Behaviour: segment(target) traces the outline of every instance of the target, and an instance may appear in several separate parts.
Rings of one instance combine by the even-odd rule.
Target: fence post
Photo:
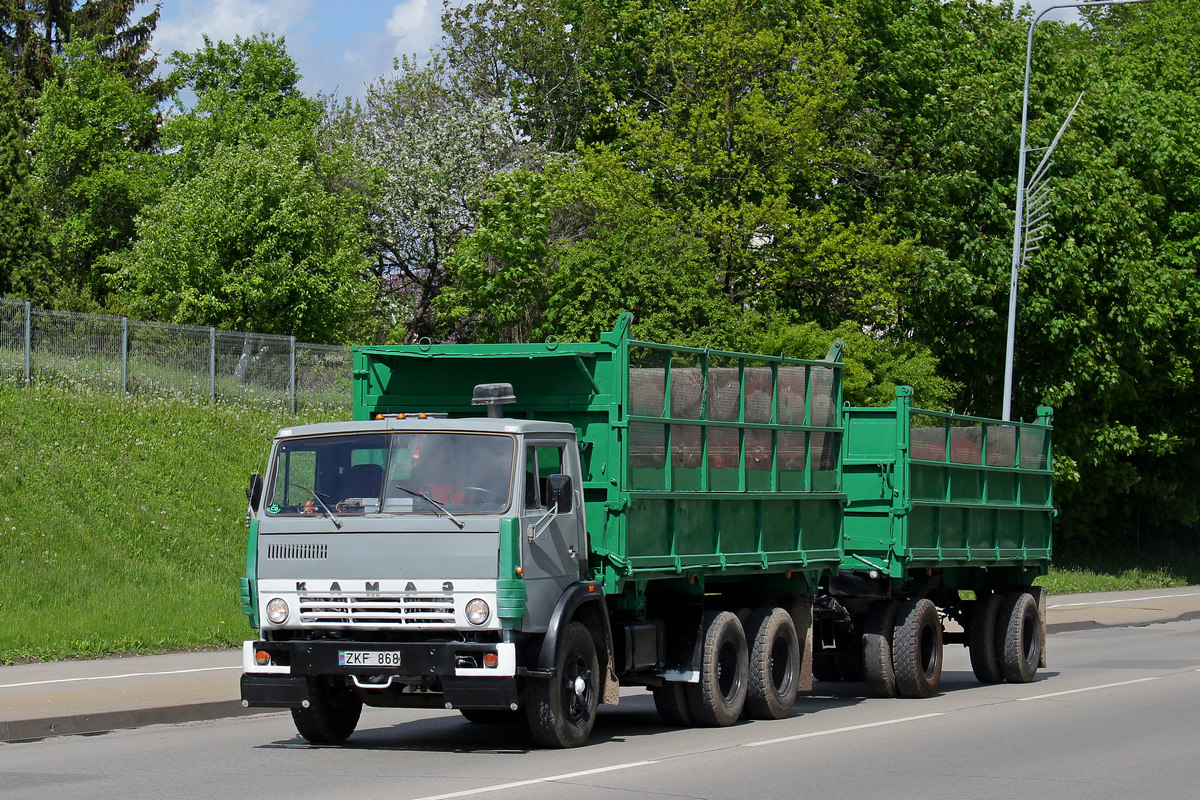
[[[216,399],[216,330],[215,326],[210,326],[210,347],[209,368],[210,390],[210,403],[215,405]]]
[[[289,392],[291,413],[295,414],[297,409],[296,398],[296,339],[295,335],[290,335],[290,371]]]
[[[121,386],[123,393],[128,393],[128,317],[123,315],[121,318]]]
[[[25,320],[24,337],[24,383],[29,384],[31,380],[31,302],[27,299],[24,303]]]

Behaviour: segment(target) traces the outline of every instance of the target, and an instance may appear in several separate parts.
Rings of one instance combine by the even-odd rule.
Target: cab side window
[[[527,447],[525,483],[525,503],[527,509],[544,509],[548,507],[546,500],[546,479],[551,475],[563,472],[563,445],[537,445]]]

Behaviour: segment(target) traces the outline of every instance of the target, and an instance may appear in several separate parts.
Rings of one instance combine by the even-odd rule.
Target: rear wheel
[[[942,668],[942,629],[936,606],[927,598],[909,600],[901,606],[893,638],[893,651],[892,655],[897,685],[902,697],[930,697],[937,691]]]
[[[1041,620],[1037,603],[1032,594],[1024,590],[1006,594],[1001,607],[997,627],[1001,669],[1006,680],[1016,683],[1028,683],[1034,679],[1041,657]]]
[[[563,631],[559,643],[554,675],[550,678],[530,679],[527,684],[526,714],[532,736],[540,745],[562,748],[575,747],[584,743],[590,735],[594,725],[599,695],[599,667],[596,646],[589,629],[580,622],[570,622]]]
[[[736,722],[743,710],[748,688],[748,649],[744,630],[736,615],[729,612],[708,612],[703,617],[700,640],[697,645],[700,678],[697,684],[688,684],[687,690],[690,709],[697,724],[714,727],[728,726]]]
[[[799,686],[800,652],[798,636],[791,615],[781,608],[761,609],[750,618],[746,631],[752,636],[749,659],[749,682],[745,707],[748,716],[760,719],[782,719],[791,713]]]
[[[892,643],[899,604],[896,600],[879,600],[871,605],[864,621],[862,641],[864,668],[864,674],[870,695],[876,697],[897,697],[899,693],[893,661]]]
[[[292,709],[292,718],[299,734],[313,744],[341,744],[352,734],[360,717],[363,704],[350,687],[332,682],[332,678],[325,676],[309,677],[309,707]]]
[[[1001,666],[998,644],[997,625],[1002,598],[999,594],[990,593],[979,597],[975,602],[971,618],[968,644],[972,668],[977,679],[983,684],[993,684],[1001,682],[1004,678]]]

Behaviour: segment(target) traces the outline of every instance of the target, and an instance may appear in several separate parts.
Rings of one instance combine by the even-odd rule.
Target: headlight
[[[477,598],[468,602],[465,609],[467,618],[470,623],[474,625],[482,625],[489,619],[490,613],[490,608],[485,600]]]
[[[288,618],[289,610],[287,603],[281,598],[273,598],[266,604],[266,614],[269,621],[275,624],[281,624]]]

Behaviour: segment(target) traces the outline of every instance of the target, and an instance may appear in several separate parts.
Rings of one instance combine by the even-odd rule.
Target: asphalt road
[[[574,751],[536,751],[520,729],[469,724],[455,713],[367,709],[357,732],[346,747],[312,747],[298,738],[284,713],[0,745],[0,798],[187,799],[244,796],[256,798],[431,800],[435,798],[702,798],[738,800],[813,798],[1071,798],[1193,797],[1200,780],[1195,744],[1200,717],[1200,620],[1148,626],[1075,631],[1054,635],[1050,645],[1051,666],[1033,684],[982,686],[974,681],[964,647],[948,647],[941,695],[927,700],[861,699],[856,684],[823,684],[785,721],[744,723],[727,729],[670,729],[660,726],[648,693],[630,692],[617,708],[602,710],[592,745]]]

